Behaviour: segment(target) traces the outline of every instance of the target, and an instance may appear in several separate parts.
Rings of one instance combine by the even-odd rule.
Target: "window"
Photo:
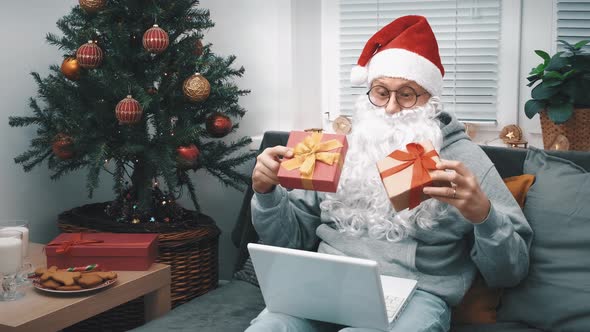
[[[582,40],[590,39],[590,0],[557,0],[556,9],[557,13],[556,32],[556,40],[564,40],[569,43],[574,44]],[[590,52],[590,47],[588,44],[585,49]]]
[[[355,64],[366,42],[376,31],[396,18],[404,15],[417,14],[427,17],[438,40],[441,58],[445,68],[443,101],[447,110],[454,111],[461,120],[494,123],[497,119],[498,69],[499,59],[501,20],[501,0],[420,0],[410,1],[388,0],[339,0],[339,90],[338,94],[340,114],[351,115],[358,95],[366,93],[366,87],[351,86],[349,78],[350,70]]]

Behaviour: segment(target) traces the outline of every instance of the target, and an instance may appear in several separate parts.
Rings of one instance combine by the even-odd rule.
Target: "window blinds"
[[[582,40],[590,39],[590,0],[568,0],[570,1],[557,0],[557,27],[556,40],[564,40],[572,44],[574,44]],[[586,45],[586,51],[590,52],[590,46]],[[560,44],[559,51],[563,50]]]
[[[443,99],[446,110],[454,111],[461,120],[482,121],[496,121],[497,72],[498,65],[501,11],[500,0],[417,0],[411,1],[389,0],[340,0],[340,50],[339,81],[340,91],[339,95],[341,115],[352,115],[354,104],[359,95],[366,93],[366,87],[352,86],[349,79],[350,71],[355,64],[367,40],[382,27],[398,17],[413,14],[422,15],[427,18],[437,38],[442,62],[445,69]]]

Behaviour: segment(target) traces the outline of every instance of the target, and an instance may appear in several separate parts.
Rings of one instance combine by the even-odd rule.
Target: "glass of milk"
[[[2,274],[2,288],[3,292],[0,296],[0,301],[12,301],[20,298],[25,294],[17,291],[17,276],[23,265],[23,232],[17,230],[1,228],[0,231],[0,274]]]
[[[23,243],[22,250],[23,264],[17,276],[17,284],[20,286],[26,286],[32,284],[28,278],[29,274],[33,272],[33,266],[29,259],[29,234],[30,226],[28,220],[6,220],[0,219],[0,229],[16,230],[22,232],[23,236]]]

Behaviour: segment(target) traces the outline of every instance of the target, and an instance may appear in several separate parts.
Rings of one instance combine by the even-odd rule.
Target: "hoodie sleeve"
[[[316,228],[321,224],[318,194],[314,191],[298,190],[287,191],[286,189],[279,185],[272,192],[264,194],[255,193],[251,201],[252,222],[254,227],[263,243],[270,245],[307,250],[311,250],[317,247],[319,240],[316,234]]]
[[[471,252],[471,257],[479,269],[487,283],[491,287],[511,287],[516,285],[527,275],[529,266],[529,251],[533,233],[531,228],[517,203],[503,182],[495,167],[491,166],[483,177],[481,185],[491,202],[491,208],[487,217],[482,223],[474,225],[474,242]]]

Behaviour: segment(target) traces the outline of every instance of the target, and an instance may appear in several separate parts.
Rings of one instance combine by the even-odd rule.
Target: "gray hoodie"
[[[489,287],[511,287],[519,283],[527,275],[529,264],[529,250],[532,239],[532,231],[516,201],[506,187],[493,164],[482,150],[468,138],[464,131],[464,126],[448,113],[443,112],[439,117],[444,138],[440,153],[443,159],[462,161],[478,178],[482,189],[491,201],[491,210],[483,223],[474,225],[465,220],[456,208],[450,206],[446,218],[438,220],[438,224],[431,230],[418,229],[415,234],[399,242],[370,239],[366,233],[360,237],[355,237],[339,231],[330,226],[334,223],[320,210],[319,205],[326,195],[320,192],[299,190],[288,191],[279,185],[270,193],[262,194],[256,193],[251,201],[253,224],[262,242],[270,245],[311,250],[325,253],[370,259],[378,261],[381,274],[418,280],[418,288],[439,296],[451,306],[458,304],[471,285],[478,268]]]

